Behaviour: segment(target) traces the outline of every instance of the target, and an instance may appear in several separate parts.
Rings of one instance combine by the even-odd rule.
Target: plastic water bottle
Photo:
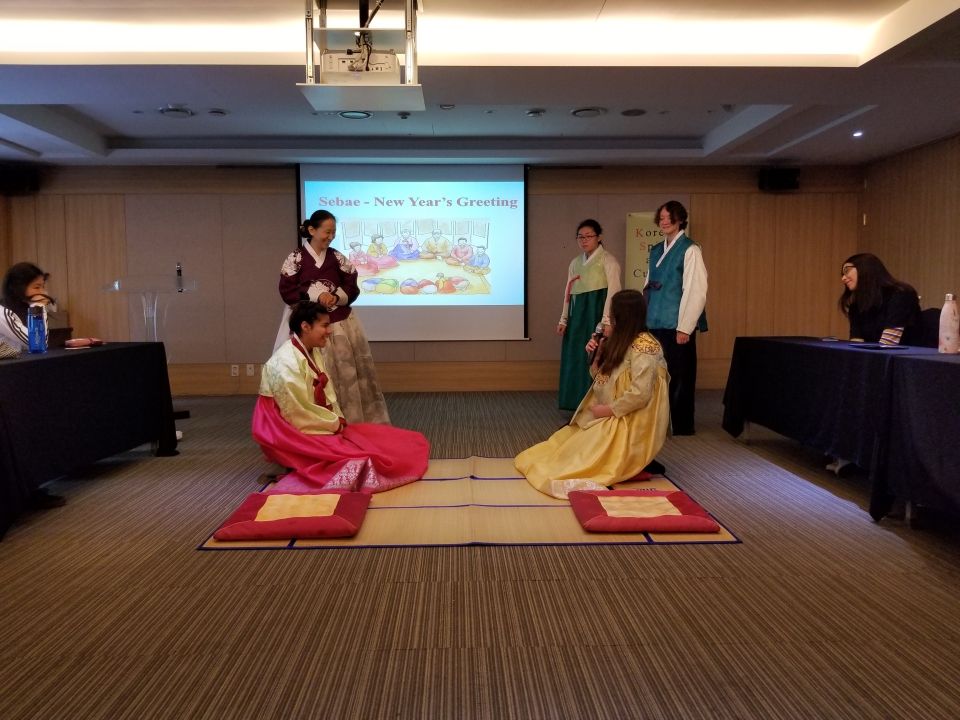
[[[940,318],[938,348],[940,353],[954,354],[960,352],[960,317],[955,296],[951,293],[947,293]]]
[[[29,353],[45,353],[47,350],[47,341],[44,306],[38,303],[34,303],[29,306],[27,316],[28,348]]]

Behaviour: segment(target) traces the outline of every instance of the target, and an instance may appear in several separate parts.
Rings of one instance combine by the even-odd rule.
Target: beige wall
[[[922,307],[941,307],[946,292],[960,293],[960,135],[886,159],[867,168],[863,205],[866,218],[859,249],[879,256],[894,276],[912,284],[922,296]]]
[[[604,225],[606,247],[623,261],[626,213],[650,209],[668,198],[680,198],[689,205],[692,236],[701,243],[710,276],[708,309],[711,330],[700,338],[701,387],[723,387],[735,336],[757,334],[843,334],[844,322],[835,309],[840,261],[857,249],[862,197],[862,171],[848,168],[804,168],[799,192],[777,195],[758,192],[755,168],[651,168],[532,169],[528,191],[528,341],[375,343],[373,348],[385,390],[451,390],[466,378],[470,389],[553,389],[557,383],[559,340],[554,331],[559,315],[567,265],[578,250],[574,238],[577,222],[592,216]],[[50,285],[70,314],[76,336],[95,335],[114,340],[142,338],[142,316],[138,301],[102,291],[105,284],[125,275],[171,274],[180,261],[187,277],[198,280],[198,291],[169,298],[166,339],[175,393],[255,392],[257,379],[244,376],[246,363],[260,364],[269,355],[282,308],[275,289],[279,266],[295,241],[297,187],[294,169],[144,168],[62,168],[49,173],[38,196],[0,199],[0,249],[7,261],[34,260],[54,274]],[[231,378],[228,369],[231,363],[241,364],[241,378]]]

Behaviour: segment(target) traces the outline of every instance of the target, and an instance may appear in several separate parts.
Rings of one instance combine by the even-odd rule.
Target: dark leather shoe
[[[653,459],[644,469],[644,471],[653,475],[661,475],[665,474],[665,466],[661,463]]]

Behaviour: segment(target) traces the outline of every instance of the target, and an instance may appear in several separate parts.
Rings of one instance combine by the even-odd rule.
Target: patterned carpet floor
[[[101,462],[52,486],[69,504],[20,518],[0,544],[0,718],[25,718],[257,718],[554,718],[749,719],[952,720],[960,715],[960,538],[954,524],[913,528],[896,519],[873,523],[866,512],[866,478],[839,479],[825,472],[820,455],[760,429],[746,442],[733,440],[720,430],[720,393],[698,393],[698,435],[669,439],[658,459],[682,488],[737,534],[742,544],[552,545],[357,548],[347,552],[200,552],[196,549],[271,469],[249,437],[253,398],[189,398],[180,456],[156,459],[145,447]],[[544,438],[563,422],[551,393],[389,395],[393,422],[426,433],[435,457],[507,457]]]

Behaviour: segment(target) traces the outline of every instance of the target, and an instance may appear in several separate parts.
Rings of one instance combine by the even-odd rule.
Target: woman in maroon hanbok
[[[380,389],[370,348],[362,327],[349,306],[359,297],[358,272],[345,255],[330,246],[336,234],[336,217],[324,210],[318,210],[299,227],[303,245],[287,257],[281,271],[279,290],[281,297],[288,307],[283,318],[275,347],[279,347],[289,336],[288,320],[290,307],[303,299],[318,302],[329,312],[332,331],[329,341],[322,351],[325,367],[335,388],[346,422],[390,423],[384,396]]]

